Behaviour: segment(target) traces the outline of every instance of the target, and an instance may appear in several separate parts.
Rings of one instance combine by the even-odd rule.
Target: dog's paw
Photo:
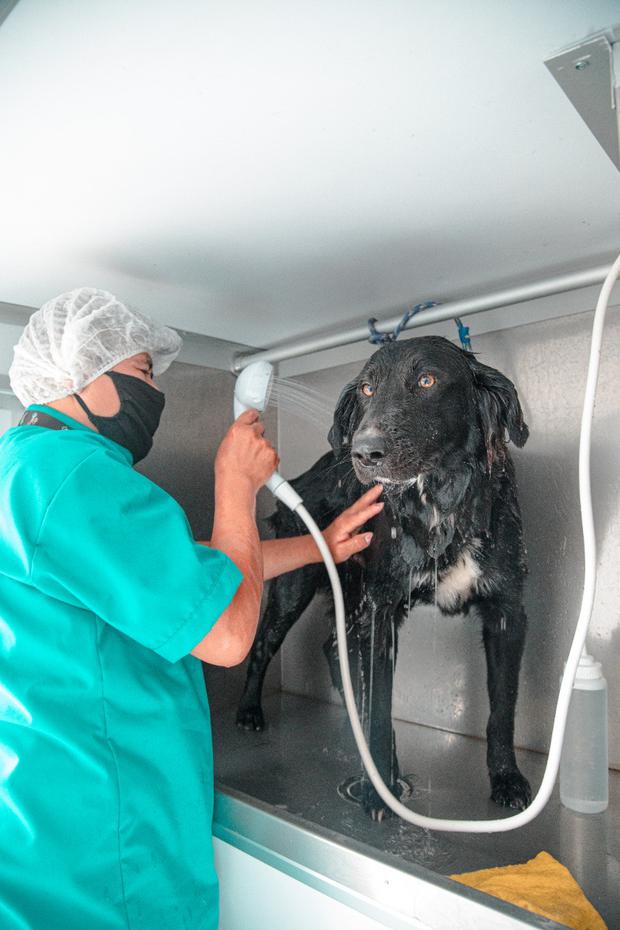
[[[253,705],[245,707],[240,707],[237,714],[236,722],[238,727],[247,731],[263,731],[265,724],[264,716],[260,705]]]
[[[531,790],[528,780],[517,770],[498,774],[491,777],[491,799],[499,805],[520,811],[528,807],[531,802]]]
[[[385,805],[384,801],[379,797],[373,788],[369,792],[370,796],[361,803],[365,812],[374,822],[380,823],[392,817],[393,813],[391,809]]]
[[[364,781],[362,787],[361,800],[361,804],[364,811],[373,821],[381,823],[384,820],[394,816],[393,811],[389,808],[378,794],[372,784],[368,781]],[[400,800],[402,792],[402,784],[399,782],[391,786],[391,792],[396,798]]]

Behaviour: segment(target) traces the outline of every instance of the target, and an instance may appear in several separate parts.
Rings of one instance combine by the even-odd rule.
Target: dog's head
[[[467,458],[472,461],[486,455],[487,468],[491,470],[494,460],[504,458],[507,440],[523,447],[529,434],[513,383],[498,371],[479,362],[474,355],[459,348],[444,338],[429,336],[385,345],[371,357],[356,379],[345,387],[338,402],[328,440],[338,455],[350,450],[353,467],[360,482],[368,484],[374,481],[403,486],[413,483],[418,477]]]

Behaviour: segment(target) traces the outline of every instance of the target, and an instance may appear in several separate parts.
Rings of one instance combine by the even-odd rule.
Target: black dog
[[[526,630],[522,593],[526,564],[514,468],[505,444],[510,440],[521,448],[529,435],[514,385],[503,375],[441,337],[426,337],[385,345],[369,359],[356,381],[346,386],[339,398],[329,439],[333,450],[292,483],[322,528],[362,494],[363,486],[379,480],[384,486],[385,507],[371,525],[375,535],[369,548],[339,567],[347,612],[348,646],[358,705],[365,719],[371,753],[384,780],[398,797],[398,767],[391,718],[392,690],[398,630],[411,604],[435,602],[445,614],[468,613],[473,605],[482,619],[490,709],[487,756],[493,801],[521,811],[531,802],[530,786],[516,765],[513,743],[518,677]],[[244,729],[262,730],[261,691],[266,668],[290,629],[319,589],[328,585],[325,569],[315,564],[273,580],[253,650],[237,721]],[[272,522],[279,537],[303,533],[303,525],[280,504]],[[362,787],[362,805],[373,818],[381,820],[387,809],[368,781]],[[341,689],[334,632],[324,646],[334,684]]]

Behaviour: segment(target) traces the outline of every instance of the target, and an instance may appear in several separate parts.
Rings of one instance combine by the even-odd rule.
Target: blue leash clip
[[[427,301],[416,305],[410,310],[406,311],[401,320],[392,332],[383,332],[376,329],[377,318],[371,318],[368,321],[369,333],[369,340],[372,344],[380,345],[397,340],[401,332],[408,322],[412,318],[420,312],[435,306],[440,306],[439,302],[433,301]],[[472,351],[469,326],[465,325],[460,318],[454,318],[462,348],[468,351]]]

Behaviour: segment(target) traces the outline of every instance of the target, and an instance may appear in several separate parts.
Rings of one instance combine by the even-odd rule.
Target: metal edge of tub
[[[394,864],[394,858],[322,827],[311,825],[285,811],[277,811],[258,800],[223,786],[216,785],[213,831],[214,836],[298,881],[380,922],[388,921],[393,930],[412,930],[415,926],[438,930],[454,930],[458,928],[478,930],[517,930],[526,926],[542,930],[566,930],[565,926],[452,881],[419,865],[403,861]]]

